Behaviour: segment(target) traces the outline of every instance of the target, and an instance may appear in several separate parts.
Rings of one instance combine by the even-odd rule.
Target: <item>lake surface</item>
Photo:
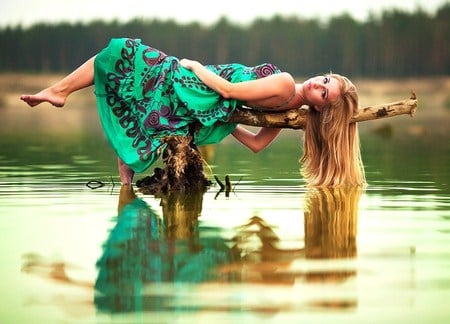
[[[84,323],[123,322],[161,323],[184,322],[258,322],[355,323],[442,323],[450,321],[450,188],[448,119],[425,120],[420,118],[396,117],[388,121],[361,124],[362,149],[368,184],[366,189],[307,189],[298,172],[301,152],[301,131],[284,131],[279,140],[262,153],[255,155],[229,138],[216,147],[209,159],[209,175],[230,176],[233,190],[226,195],[216,184],[204,194],[186,197],[173,196],[158,198],[133,192],[119,184],[114,156],[96,123],[95,113],[87,112],[76,120],[70,113],[44,108],[41,112],[34,110],[28,119],[23,112],[16,120],[4,112],[0,143],[0,198],[1,294],[0,319],[2,323],[80,322]],[[58,117],[43,119],[44,110],[54,112]]]

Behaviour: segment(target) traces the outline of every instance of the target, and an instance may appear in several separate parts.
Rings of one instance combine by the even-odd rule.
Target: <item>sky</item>
[[[0,27],[21,25],[27,27],[38,22],[56,23],[63,22],[87,22],[97,19],[108,21],[115,20],[125,22],[135,18],[153,19],[158,18],[162,20],[173,19],[179,23],[187,23],[195,21],[207,25],[215,23],[219,18],[224,17],[233,22],[244,24],[250,23],[256,18],[270,18],[275,14],[308,18],[315,18],[324,20],[343,13],[348,13],[357,20],[364,21],[370,13],[379,14],[382,10],[395,8],[411,12],[415,11],[419,7],[429,13],[433,13],[445,3],[449,3],[450,0],[311,0],[200,0],[167,0],[163,1],[147,0],[128,0],[124,1],[104,0],[1,0],[0,5]]]

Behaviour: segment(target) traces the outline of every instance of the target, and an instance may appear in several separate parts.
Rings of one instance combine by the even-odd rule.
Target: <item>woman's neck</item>
[[[296,100],[299,107],[304,105],[308,105],[309,104],[307,100],[305,98],[303,90],[303,83],[298,83],[295,85],[296,93]]]

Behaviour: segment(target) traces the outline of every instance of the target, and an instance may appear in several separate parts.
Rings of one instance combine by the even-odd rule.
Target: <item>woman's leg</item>
[[[32,107],[33,107],[43,102],[48,102],[54,106],[59,107],[63,107],[68,96],[72,93],[76,91],[87,87],[93,85],[94,81],[94,64],[95,56],[86,61],[86,62],[71,73],[55,84],[33,95],[23,95],[19,98]]]
[[[133,181],[134,173],[134,171],[130,168],[119,158],[118,159],[118,167],[121,181],[122,185],[131,185]]]

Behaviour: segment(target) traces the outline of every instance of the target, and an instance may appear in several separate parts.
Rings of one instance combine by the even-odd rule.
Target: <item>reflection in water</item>
[[[351,258],[355,257],[357,252],[356,241],[358,204],[362,191],[361,187],[350,187],[346,188],[314,188],[308,191],[306,195],[306,209],[304,213],[305,221],[305,242],[306,258],[315,259],[344,258]]]
[[[314,188],[307,191],[304,215],[305,245],[294,248],[285,248],[286,238],[280,237],[271,225],[259,216],[253,216],[243,225],[237,227],[234,237],[230,240],[224,238],[219,228],[201,227],[198,219],[202,209],[203,192],[184,194],[173,193],[160,197],[163,214],[160,218],[145,201],[137,196],[131,186],[121,186],[119,198],[117,219],[103,246],[103,251],[97,262],[98,274],[94,284],[71,278],[66,274],[66,264],[44,262],[42,258],[28,257],[23,267],[24,271],[46,276],[53,280],[94,290],[94,304],[97,310],[104,313],[158,312],[213,310],[231,312],[277,313],[281,311],[307,307],[323,309],[347,309],[357,307],[356,298],[343,293],[332,297],[328,294],[312,296],[303,295],[297,300],[255,303],[245,299],[252,295],[244,290],[233,290],[234,285],[223,286],[219,300],[184,300],[185,292],[199,289],[201,283],[218,284],[228,283],[255,284],[288,289],[297,285],[325,284],[329,289],[352,278],[357,271],[345,269],[336,259],[351,259],[356,257],[357,248],[356,243],[357,209],[362,190],[358,188]],[[295,263],[305,260],[309,266],[299,268]],[[314,264],[318,260],[329,262],[325,264]]]
[[[220,274],[212,270],[219,265],[233,262],[234,256],[223,240],[216,236],[200,236],[198,228],[198,217],[201,211],[203,192],[185,194],[171,193],[161,197],[161,204],[163,208],[163,217],[162,222],[143,200],[135,196],[133,189],[129,186],[122,186],[119,199],[119,213],[116,224],[104,245],[103,254],[97,263],[99,273],[95,285],[96,290],[95,303],[100,311],[118,312],[162,310],[170,304],[173,297],[163,292],[155,295],[143,293],[146,285],[157,283],[197,283],[207,281],[230,281],[232,274]]]
[[[238,273],[241,281],[245,282],[271,284],[284,284],[293,285],[295,281],[295,274],[287,269],[293,260],[303,255],[303,249],[288,249],[280,247],[281,240],[270,225],[266,223],[263,219],[257,216],[253,216],[246,224],[239,227],[233,240],[235,244],[233,248],[239,255],[240,258],[239,263],[230,265],[221,271],[233,271]]]
[[[348,187],[344,188],[311,188],[306,195],[306,199],[304,217],[305,239],[305,258],[310,259],[320,260],[327,259],[351,259],[356,257],[357,253],[357,243],[356,239],[357,231],[357,217],[358,205],[363,189],[360,187]],[[306,281],[312,283],[314,282],[319,283],[344,282],[351,277],[356,275],[356,270],[350,269],[335,269],[327,267],[327,268],[306,272]],[[311,306],[326,308],[351,308],[356,307],[357,303],[356,299],[339,298],[334,300],[318,300],[313,302]]]

